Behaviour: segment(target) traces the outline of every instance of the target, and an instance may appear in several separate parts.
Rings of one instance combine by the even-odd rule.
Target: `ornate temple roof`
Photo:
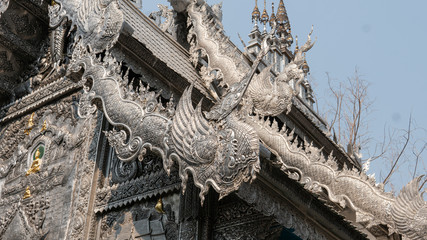
[[[314,46],[309,32],[306,43],[297,46],[294,54],[286,54],[292,43],[291,29],[283,0],[279,4],[278,12],[268,16],[265,0],[262,15],[256,5],[251,20],[272,23],[272,31],[259,34],[258,27],[254,28],[256,37],[243,54],[226,36],[221,21],[221,6],[212,7],[202,0],[170,0],[176,11],[162,5],[160,11],[148,18],[134,6],[140,1],[122,0],[101,1],[81,0],[55,0],[59,3],[49,6],[49,35],[42,40],[50,45],[44,53],[35,54],[38,62],[36,75],[26,78],[37,83],[34,91],[4,107],[0,115],[0,238],[18,239],[20,234],[30,239],[40,239],[46,236],[56,239],[102,239],[151,237],[192,239],[198,233],[215,238],[233,239],[249,235],[279,237],[282,230],[293,230],[293,235],[303,239],[352,239],[399,238],[403,235],[416,239],[425,239],[425,215],[427,206],[419,190],[420,177],[410,182],[397,197],[387,192],[360,168],[360,164],[332,140],[322,128],[324,124],[301,93],[307,85],[308,65],[304,54]],[[0,8],[0,21],[14,10]]]

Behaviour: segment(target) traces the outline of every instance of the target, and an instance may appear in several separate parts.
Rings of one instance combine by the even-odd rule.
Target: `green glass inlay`
[[[39,156],[40,160],[43,156],[44,154],[44,146],[42,145],[41,144],[38,148],[40,152],[40,158]],[[35,160],[35,156],[37,149],[36,149],[33,154],[33,160]]]

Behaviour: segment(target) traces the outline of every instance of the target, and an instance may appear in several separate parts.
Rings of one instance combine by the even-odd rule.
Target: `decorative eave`
[[[142,201],[143,200],[167,193],[180,191],[181,183],[176,172],[168,176],[167,176],[165,171],[159,171],[129,181],[100,189],[97,190],[97,196],[95,204],[95,213],[101,213],[116,208],[126,206],[134,202]],[[154,185],[148,180],[153,179],[161,179],[160,184]]]
[[[347,220],[339,213],[324,201],[319,199],[319,196],[308,191],[301,185],[297,183],[278,169],[272,166],[270,160],[262,159],[262,163],[261,170],[257,179],[253,184],[244,184],[236,195],[254,205],[255,208],[267,215],[274,215],[282,224],[287,225],[284,221],[289,221],[288,218],[298,218],[303,219],[311,226],[293,226],[296,230],[298,235],[303,239],[313,236],[318,233],[310,232],[310,227],[315,228],[322,235],[328,238],[349,239],[368,239],[366,234],[360,231],[352,222]],[[305,223],[299,222],[294,224],[296,225]],[[257,194],[257,198],[250,197]]]

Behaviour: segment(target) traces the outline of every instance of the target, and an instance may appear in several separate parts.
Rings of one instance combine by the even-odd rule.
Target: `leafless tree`
[[[339,82],[334,84],[332,79],[327,72],[327,74],[329,89],[332,100],[333,103],[328,105],[329,110],[326,113],[326,117],[329,121],[328,131],[332,134],[335,141],[343,146],[347,146],[347,150],[350,155],[359,154],[360,148],[369,142],[367,127],[367,122],[368,116],[371,111],[372,102],[369,98],[368,89],[369,84],[361,77],[356,67],[354,76],[349,78],[346,82]]]
[[[427,130],[418,128],[410,115],[407,129],[395,129],[385,126],[382,141],[377,141],[369,136],[368,128],[369,120],[369,115],[373,109],[373,101],[370,100],[368,91],[369,85],[363,78],[356,67],[353,76],[344,81],[339,81],[332,79],[328,73],[326,73],[329,89],[329,98],[324,116],[328,123],[328,131],[332,134],[333,140],[342,146],[347,146],[347,150],[348,154],[366,165],[375,160],[382,162],[384,166],[390,165],[389,169],[385,168],[379,171],[383,184],[389,186],[393,191],[395,187],[390,180],[398,170],[403,176],[415,178],[421,172],[427,173],[427,169],[425,159],[427,144],[423,136],[427,136]],[[359,149],[363,148],[368,158],[362,159]],[[399,169],[402,164],[408,167],[409,171],[404,173]],[[420,188],[427,182],[427,176]],[[412,153],[407,150],[412,148]],[[385,170],[387,174],[383,174]]]

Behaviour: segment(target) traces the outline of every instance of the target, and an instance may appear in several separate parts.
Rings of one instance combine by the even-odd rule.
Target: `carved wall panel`
[[[105,173],[104,180],[100,179],[96,193],[96,197],[94,207],[96,213],[96,223],[91,230],[95,239],[178,239],[178,223],[179,207],[180,203],[179,199],[181,183],[176,171],[172,171],[169,177],[164,170],[161,157],[156,156],[153,152],[147,152],[142,161],[137,160],[126,162],[119,160],[108,145],[99,150],[111,153],[111,155],[99,160],[105,162],[98,165],[104,165],[108,169]],[[104,186],[101,183],[106,182]]]
[[[0,145],[2,146],[0,149],[0,163],[8,161],[12,156],[13,154],[20,155],[19,151],[15,151],[18,149],[18,144],[22,142],[25,137],[27,136],[24,131],[27,126],[31,114],[16,118],[6,124],[2,124],[0,130]],[[75,125],[76,123],[76,119],[74,115],[75,110],[77,106],[77,100],[78,95],[72,95],[64,98],[60,101],[47,105],[35,111],[33,119],[34,123],[38,123],[43,115],[47,112],[53,112],[65,119],[70,119],[70,124]],[[44,92],[46,92],[46,95],[52,94],[55,89],[46,89],[46,91],[40,92],[36,95],[44,97]],[[15,106],[9,108],[3,109],[6,112],[13,112]],[[28,102],[23,102],[21,105],[28,106],[31,101],[28,98]],[[33,104],[37,99],[35,96],[32,100]],[[17,106],[17,110],[22,110]],[[0,116],[4,121],[4,116]]]
[[[327,239],[324,234],[314,227],[309,222],[305,220],[305,217],[295,212],[294,211],[291,206],[286,205],[286,203],[281,202],[277,197],[266,194],[265,189],[264,189],[258,185],[252,184],[253,185],[245,184],[238,191],[237,195],[242,199],[253,206],[253,208],[267,216],[273,216],[277,222],[286,227],[295,229],[295,234],[303,239]]]
[[[0,166],[1,173],[0,180],[0,209],[1,215],[0,238],[7,239],[12,239],[16,236],[20,235],[19,239],[33,239],[37,238],[52,239],[63,239],[69,235],[66,231],[68,224],[73,224],[80,219],[70,218],[75,212],[76,205],[85,188],[78,181],[89,179],[80,176],[81,169],[88,169],[91,175],[91,167],[84,164],[87,158],[88,146],[92,140],[93,128],[89,120],[78,120],[73,113],[72,101],[79,95],[74,95],[54,104],[48,105],[38,110],[31,116],[26,116],[10,124],[2,130],[2,136],[1,141],[12,142],[5,151]],[[15,139],[13,133],[17,134]],[[86,204],[84,201],[79,204]]]
[[[33,69],[31,63],[37,59],[43,44],[47,41],[47,25],[43,23],[40,19],[27,9],[23,7],[15,1],[10,1],[7,10],[1,15],[0,22],[0,93],[2,93],[0,99],[0,106],[9,101],[13,101],[17,98],[20,98],[31,92],[31,84],[27,80]],[[2,9],[4,4],[8,4],[6,0],[6,3],[0,3]]]

